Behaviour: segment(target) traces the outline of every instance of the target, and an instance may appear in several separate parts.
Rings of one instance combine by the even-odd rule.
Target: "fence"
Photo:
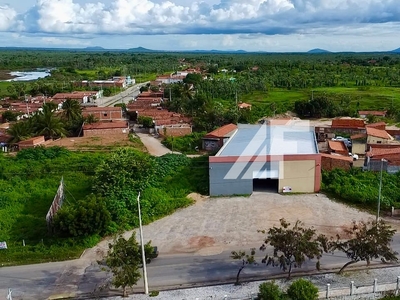
[[[385,293],[390,292],[397,296],[400,295],[400,276],[398,276],[395,282],[379,282],[374,278],[370,284],[357,286],[355,285],[354,281],[350,281],[346,288],[343,285],[335,287],[328,283],[325,287],[319,286],[318,299],[342,300],[371,299],[380,299]],[[178,299],[187,300],[253,300],[257,299],[259,282],[251,282],[251,286],[243,285],[244,290],[230,285],[224,285],[222,289],[215,287],[214,289],[207,290],[207,288],[198,288],[188,289],[188,294],[183,294]],[[286,283],[282,285],[278,283],[278,285],[285,291],[287,287]],[[225,287],[229,287],[226,290]]]
[[[396,282],[383,283],[379,284],[377,279],[374,279],[373,283],[369,285],[356,286],[353,281],[351,281],[348,288],[331,288],[330,284],[327,284],[325,291],[319,291],[319,299],[362,299],[356,296],[362,295],[371,294],[371,296],[376,295],[380,295],[384,292],[388,292],[390,291],[394,292],[396,296],[399,295],[400,285],[400,276],[398,276]]]

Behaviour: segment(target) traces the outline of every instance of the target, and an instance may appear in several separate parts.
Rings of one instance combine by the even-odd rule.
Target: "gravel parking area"
[[[242,247],[259,246],[263,236],[256,230],[266,229],[279,224],[279,219],[284,218],[292,223],[299,219],[309,226],[314,226],[319,232],[330,236],[334,236],[339,233],[354,220],[367,220],[375,217],[367,213],[331,200],[322,194],[283,195],[275,193],[261,192],[255,192],[249,197],[221,197],[213,198],[205,197],[195,194],[189,195],[197,201],[191,206],[180,210],[171,215],[150,224],[144,227],[144,238],[152,240],[152,244],[158,246],[160,253],[165,254],[191,253],[199,255],[211,255],[218,254],[225,250],[237,249]],[[84,255],[92,255],[94,250],[102,254],[107,248],[107,241],[104,241],[94,248],[87,251]],[[132,232],[126,232],[126,237],[130,236]]]

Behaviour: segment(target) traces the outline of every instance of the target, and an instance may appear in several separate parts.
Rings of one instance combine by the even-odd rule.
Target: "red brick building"
[[[82,111],[82,115],[85,117],[92,115],[97,119],[100,121],[113,121],[124,120],[123,116],[122,109],[121,107],[85,107]]]
[[[18,142],[18,146],[20,150],[29,148],[33,148],[43,144],[45,143],[45,139],[44,136],[40,136],[36,137],[33,137],[23,141]]]
[[[102,122],[90,124],[85,124],[83,127],[83,136],[100,136],[109,135],[128,134],[129,130],[129,126],[127,122],[125,121],[117,121],[115,122]]]
[[[353,158],[349,156],[336,155],[336,154],[321,153],[321,158],[322,170],[330,171],[337,168],[347,170],[351,169],[353,165]]]

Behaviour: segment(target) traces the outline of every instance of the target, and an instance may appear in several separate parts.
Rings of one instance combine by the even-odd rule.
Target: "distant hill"
[[[398,48],[396,49],[391,51],[391,52],[396,53],[400,53],[400,48]]]
[[[137,47],[135,48],[131,48],[126,51],[135,52],[145,53],[154,52],[165,52],[161,50],[155,50],[149,49],[142,47]]]
[[[105,48],[98,46],[95,46],[91,47],[87,47],[82,50],[89,51],[102,51],[106,50]]]
[[[330,51],[318,48],[317,48],[310,50],[306,53],[315,54],[327,53],[331,53]]]

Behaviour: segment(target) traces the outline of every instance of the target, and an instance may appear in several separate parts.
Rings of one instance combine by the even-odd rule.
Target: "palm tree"
[[[75,100],[67,99],[67,100],[63,102],[62,106],[63,112],[63,117],[65,117],[68,121],[72,122],[73,121],[78,120],[82,118],[82,109],[79,102]]]
[[[17,143],[23,140],[25,140],[31,137],[33,133],[33,132],[30,119],[26,120],[28,121],[21,121],[13,124],[7,131],[7,132],[11,137],[10,143]]]
[[[42,111],[37,113],[33,118],[33,122],[36,135],[44,135],[46,139],[53,139],[57,137],[61,137],[65,136],[67,132],[64,127],[62,120],[55,114],[54,110],[52,110],[47,106],[44,105]]]
[[[96,116],[92,114],[90,114],[85,118],[85,122],[88,124],[92,124],[95,123],[99,121],[98,118],[94,117]]]

